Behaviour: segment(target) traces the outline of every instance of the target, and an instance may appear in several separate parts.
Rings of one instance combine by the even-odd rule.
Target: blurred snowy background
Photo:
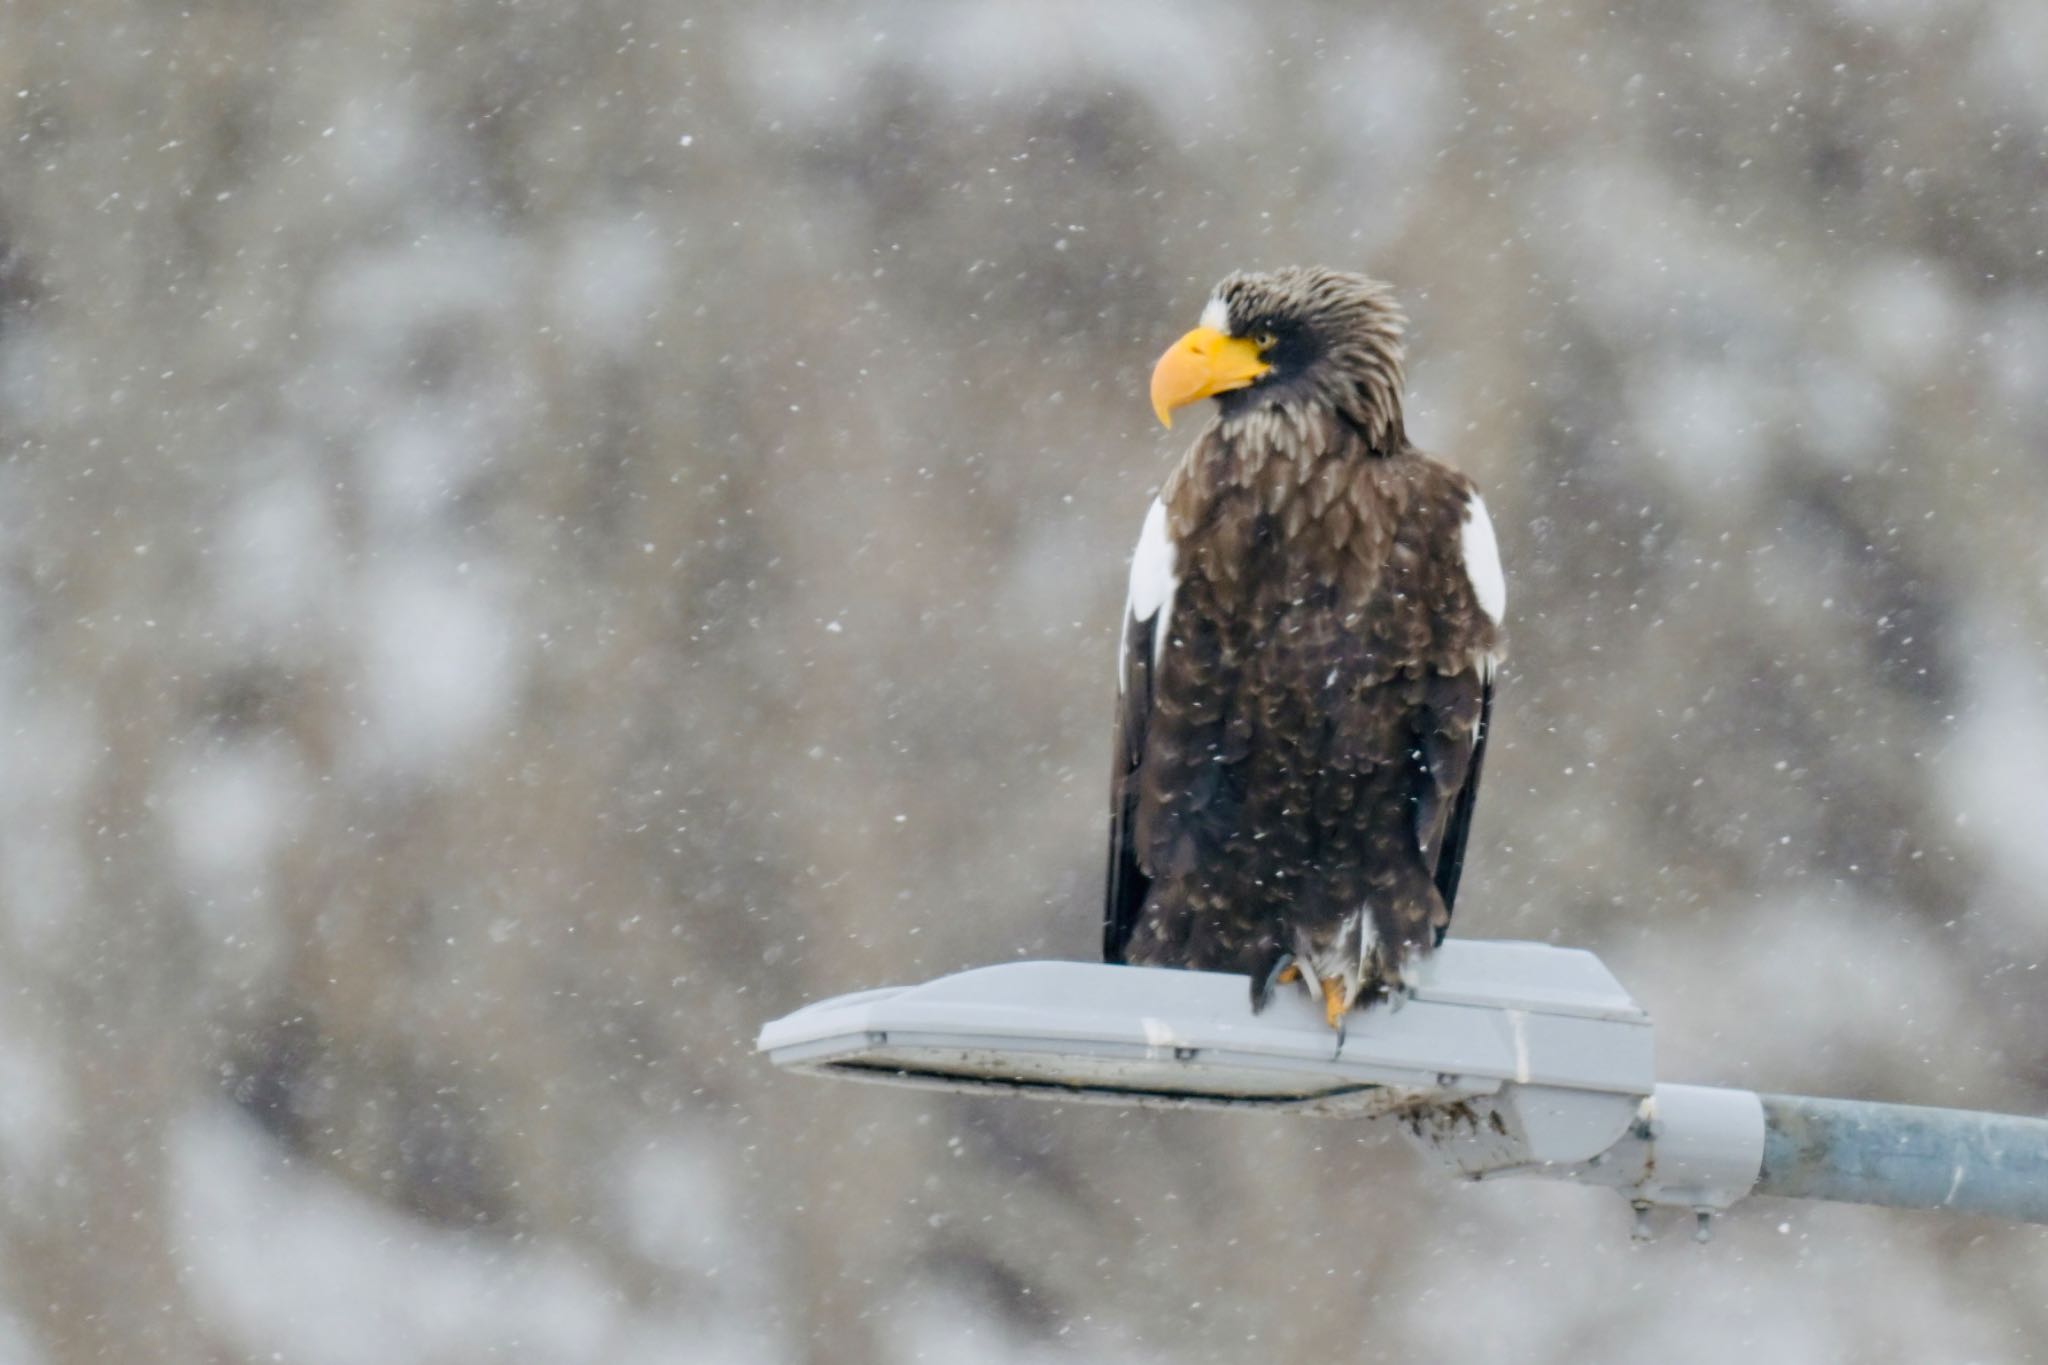
[[[2037,1112],[2048,1106],[2048,250],[2048,9],[2035,0],[1821,0],[1593,8],[1540,4],[737,4],[12,0],[0,27],[0,1361],[997,1363],[1306,1360],[2009,1361],[2048,1356],[2048,1234],[1980,1220],[1778,1203],[1744,1207],[1705,1250],[1680,1237],[1634,1251],[1620,1201],[1580,1188],[1448,1186],[1397,1142],[1337,1124],[942,1099],[782,1078],[750,1055],[756,1025],[815,996],[1017,956],[1093,955],[1123,563],[1149,493],[1188,434],[1157,431],[1142,394],[1150,364],[1228,268],[1322,261],[1394,280],[1413,315],[1411,430],[1484,484],[1505,544],[1515,642],[1458,930],[1594,946],[1658,1015],[1671,1078]],[[1342,1207],[1304,1202],[1310,1173],[1347,1183]]]

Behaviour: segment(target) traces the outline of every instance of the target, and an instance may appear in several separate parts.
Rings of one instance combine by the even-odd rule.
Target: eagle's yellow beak
[[[1170,429],[1172,411],[1196,400],[1248,386],[1272,367],[1261,356],[1259,348],[1252,340],[1228,336],[1211,327],[1198,327],[1182,337],[1161,356],[1154,369],[1150,387],[1150,400],[1161,423]]]

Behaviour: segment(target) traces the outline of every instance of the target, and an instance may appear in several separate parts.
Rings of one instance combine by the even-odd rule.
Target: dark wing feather
[[[1151,884],[1138,861],[1135,839],[1135,824],[1140,784],[1139,777],[1151,711],[1153,647],[1158,613],[1141,622],[1131,618],[1127,611],[1122,640],[1124,686],[1120,689],[1113,747],[1110,828],[1103,929],[1103,958],[1108,963],[1122,963]]]
[[[1495,684],[1489,678],[1482,686],[1480,715],[1464,782],[1458,792],[1449,821],[1440,842],[1435,874],[1435,882],[1448,914],[1454,907],[1462,872],[1466,848],[1479,788],[1490,727]]]
[[[1490,728],[1494,683],[1475,670],[1433,680],[1419,725],[1416,818],[1417,839],[1445,909],[1446,919],[1436,932],[1440,944],[1455,905]]]

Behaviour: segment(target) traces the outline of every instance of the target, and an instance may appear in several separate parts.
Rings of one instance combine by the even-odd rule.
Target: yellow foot
[[[1292,984],[1300,979],[1300,970],[1298,966],[1291,963],[1281,969],[1274,978],[1276,984]]]
[[[1344,989],[1341,981],[1332,978],[1323,980],[1321,983],[1328,1026],[1333,1029],[1339,1029],[1346,1008],[1344,998]]]

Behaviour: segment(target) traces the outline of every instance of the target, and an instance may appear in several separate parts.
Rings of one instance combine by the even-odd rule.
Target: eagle
[[[1494,529],[1473,481],[1410,445],[1402,411],[1404,317],[1387,285],[1355,273],[1300,267],[1224,277],[1191,330],[1162,354],[1151,377],[1151,404],[1166,427],[1178,407],[1214,397],[1216,413],[1170,473],[1145,518],[1131,566],[1121,641],[1103,948],[1107,962],[1246,974],[1257,1013],[1279,985],[1300,982],[1340,1036],[1351,1009],[1406,997],[1412,964],[1442,941],[1457,894],[1489,730],[1496,670],[1504,654],[1504,582]]]

